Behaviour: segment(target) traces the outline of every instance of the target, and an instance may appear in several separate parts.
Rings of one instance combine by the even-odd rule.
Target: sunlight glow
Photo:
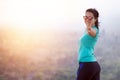
[[[48,52],[50,47],[54,40],[54,36],[55,37],[53,33],[50,32],[40,31],[34,28],[34,30],[29,29],[31,30],[21,28],[17,29],[19,28],[13,28],[5,27],[7,28],[3,27],[5,28],[0,28],[0,39],[1,37],[0,42],[1,45],[0,49],[11,55],[21,56],[25,55],[23,56],[34,56],[32,55],[36,56],[34,55],[38,54],[42,56],[40,57],[45,59],[45,57],[49,56]]]
[[[104,3],[103,2],[103,0],[99,1],[93,0],[90,1],[86,0],[2,0],[4,1],[0,1],[0,12],[1,10],[0,16],[0,27],[2,27],[1,25],[4,25],[3,28],[4,30],[1,29],[2,41],[4,42],[1,42],[5,49],[6,48],[7,50],[7,47],[12,54],[12,51],[16,53],[26,52],[26,54],[30,52],[30,50],[32,54],[32,50],[35,51],[38,46],[40,50],[41,49],[51,48],[50,46],[54,44],[55,44],[55,40],[54,28],[59,30],[60,28],[63,29],[67,28],[68,29],[75,29],[81,31],[83,31],[84,26],[83,23],[84,23],[82,17],[83,16],[86,9],[92,7],[99,8],[97,9],[101,10],[100,4]],[[6,25],[7,25],[6,29],[5,26]],[[105,9],[107,10],[106,7]],[[105,7],[105,4],[104,5]]]
[[[55,35],[52,29],[57,28],[64,28],[70,25],[73,25],[77,20],[79,21],[80,16],[78,15],[82,14],[82,11],[85,7],[83,3],[85,1],[71,0],[3,0],[5,1],[1,1],[0,6],[1,4],[0,11],[1,9],[0,18],[1,16],[0,21],[1,32],[0,30],[1,35],[1,39],[0,43],[2,44],[2,48],[6,51],[11,54],[23,55],[31,55],[39,53],[41,56],[41,57],[50,55],[49,53],[52,47],[52,46],[56,44],[55,39]],[[80,6],[82,6],[81,10],[80,7]],[[81,11],[79,11],[80,9]],[[2,25],[4,26],[1,26]]]

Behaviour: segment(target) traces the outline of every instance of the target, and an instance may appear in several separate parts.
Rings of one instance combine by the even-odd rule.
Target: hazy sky
[[[86,9],[89,8],[95,8],[99,11],[100,15],[100,17],[101,27],[105,27],[104,28],[109,26],[109,30],[110,30],[114,27],[112,26],[117,26],[114,28],[118,28],[118,27],[120,19],[119,13],[120,15],[120,10],[119,6],[120,2],[119,0],[0,0],[0,25],[15,26],[17,29],[17,27],[28,28],[35,29],[33,28],[40,29],[44,29],[42,28],[49,29],[70,29],[81,30],[85,27],[82,16],[84,15]]]

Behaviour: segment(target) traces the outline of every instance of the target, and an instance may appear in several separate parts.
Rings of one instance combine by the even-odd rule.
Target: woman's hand
[[[88,34],[92,36],[95,36],[96,35],[96,31],[92,29],[92,26],[96,25],[95,24],[95,19],[91,17],[84,16],[84,21],[86,25]]]

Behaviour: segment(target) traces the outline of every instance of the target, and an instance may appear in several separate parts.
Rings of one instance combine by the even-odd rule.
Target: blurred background
[[[76,73],[78,66],[77,58],[79,46],[78,42],[85,29],[85,25],[83,19],[84,14],[85,16],[85,10],[89,8],[96,8],[99,12],[100,16],[99,18],[100,26],[100,30],[99,39],[95,48],[95,54],[98,61],[101,66],[101,80],[118,80],[120,73],[120,52],[119,54],[120,46],[120,19],[120,8],[118,7],[120,3],[119,0],[64,0],[0,0],[0,80],[75,80],[76,76]]]

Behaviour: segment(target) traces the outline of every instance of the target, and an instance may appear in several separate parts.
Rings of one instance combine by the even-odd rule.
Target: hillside
[[[46,43],[43,44],[38,42],[36,42],[40,44],[36,44],[34,45],[32,44],[28,46],[33,46],[35,47],[30,47],[30,49],[19,49],[18,52],[16,49],[14,44],[13,46],[11,42],[11,47],[15,47],[13,48],[9,48],[13,50],[12,51],[6,46],[4,45],[10,44],[11,41],[9,40],[12,38],[7,37],[5,38],[5,33],[0,36],[0,45],[1,43],[0,52],[0,80],[75,80],[77,67],[78,67],[77,58],[77,53],[79,45],[78,44],[79,36],[80,38],[81,34],[80,32],[72,31],[55,31],[51,33],[47,33],[49,34],[49,38],[46,37],[45,39],[53,38],[50,40],[52,40],[49,44],[49,45]],[[119,48],[120,42],[120,35],[118,34],[112,34],[112,39],[110,33],[103,32],[101,31],[98,42],[95,49],[95,54],[100,64],[102,69],[101,74],[101,80],[118,80],[118,78],[120,74],[120,69],[119,71],[120,66],[119,62],[120,58],[119,57],[120,55],[118,51],[119,51],[120,47]],[[6,44],[3,44],[3,39],[7,39],[6,40]],[[21,45],[19,44],[16,45],[19,46],[19,48],[22,48],[23,47],[18,45]],[[53,35],[54,33],[54,37]]]

